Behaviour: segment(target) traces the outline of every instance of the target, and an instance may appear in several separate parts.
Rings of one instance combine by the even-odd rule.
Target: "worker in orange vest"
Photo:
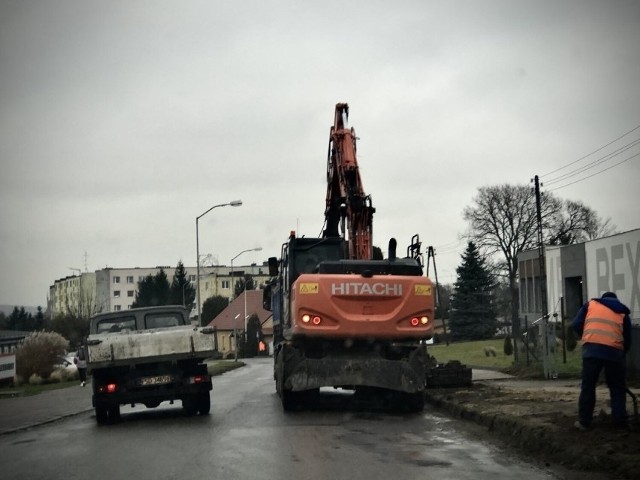
[[[625,356],[631,345],[631,324],[628,307],[619,301],[615,293],[605,292],[601,297],[592,299],[582,306],[572,323],[573,330],[582,338],[582,381],[578,407],[579,419],[574,426],[584,431],[591,427],[596,398],[596,387],[600,373],[604,368],[606,381],[610,394],[612,418],[615,424],[624,428],[628,428],[626,405]]]

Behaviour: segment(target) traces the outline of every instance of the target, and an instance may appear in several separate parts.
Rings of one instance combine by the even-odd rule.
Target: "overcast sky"
[[[624,1],[331,1],[314,2],[252,0],[0,1],[0,304],[45,306],[50,284],[81,269],[185,264],[196,265],[195,218],[212,206],[241,198],[244,206],[217,208],[199,220],[200,251],[227,266],[240,251],[261,246],[263,251],[244,253],[234,264],[260,262],[277,255],[290,230],[316,237],[323,226],[328,138],[336,102],[350,103],[350,122],[359,137],[358,157],[363,183],[375,206],[374,243],[385,251],[389,237],[396,237],[402,253],[414,233],[419,234],[424,246],[435,246],[439,280],[452,283],[466,243],[460,237],[468,228],[461,215],[482,185],[525,184],[536,174],[549,181],[640,138],[640,128],[584,160],[569,165],[640,125],[640,1]],[[547,188],[562,198],[583,201],[623,231],[640,228],[640,158],[638,145],[583,173]],[[558,188],[607,168],[589,179]]]

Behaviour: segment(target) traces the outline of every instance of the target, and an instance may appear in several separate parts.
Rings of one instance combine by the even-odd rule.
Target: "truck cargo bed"
[[[138,331],[125,331],[114,333],[93,334],[87,339],[88,361],[89,370],[110,366],[131,365],[160,361],[165,362],[170,362],[188,359],[204,359],[212,356],[216,353],[214,341],[213,331],[206,327],[179,326],[169,328],[153,329]]]

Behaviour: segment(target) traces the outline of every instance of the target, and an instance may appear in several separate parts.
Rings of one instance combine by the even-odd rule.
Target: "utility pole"
[[[436,284],[436,293],[437,307],[440,312],[443,329],[443,333],[445,338],[446,345],[448,346],[449,344],[444,313],[441,305],[441,301],[440,288],[437,273],[435,258],[435,251],[432,245],[428,247],[427,266],[427,278],[429,275],[429,264],[431,259],[433,262],[434,272]]]
[[[538,175],[535,175],[534,180],[537,219],[538,239],[539,274],[541,286],[540,294],[541,302],[541,327],[543,338],[543,363],[544,375],[547,380],[551,377],[550,370],[550,355],[549,346],[548,323],[548,314],[546,288],[546,280],[543,233],[542,226],[541,201],[540,183]]]

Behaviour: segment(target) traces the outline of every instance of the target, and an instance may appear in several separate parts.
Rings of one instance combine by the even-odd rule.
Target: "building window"
[[[115,290],[114,293],[114,298],[119,298],[120,296],[120,290]]]
[[[114,305],[114,311],[121,311],[121,306],[119,305]]]
[[[128,290],[127,292],[127,296],[130,297],[134,297],[134,291],[132,290]]]
[[[118,276],[114,276],[113,279],[113,283],[115,284],[119,284],[120,282],[120,277]]]
[[[189,281],[193,283],[194,282],[196,281],[196,275],[189,275]]]
[[[227,280],[222,280],[221,284],[223,289],[227,289],[230,288],[230,282]]]
[[[127,304],[127,309],[129,309],[129,311],[132,307],[132,306],[130,303],[128,306]]]
[[[138,282],[140,282],[144,280],[144,276],[138,276]]]
[[[132,276],[128,276],[127,275],[126,280],[128,284],[133,284],[134,282],[134,277]]]

